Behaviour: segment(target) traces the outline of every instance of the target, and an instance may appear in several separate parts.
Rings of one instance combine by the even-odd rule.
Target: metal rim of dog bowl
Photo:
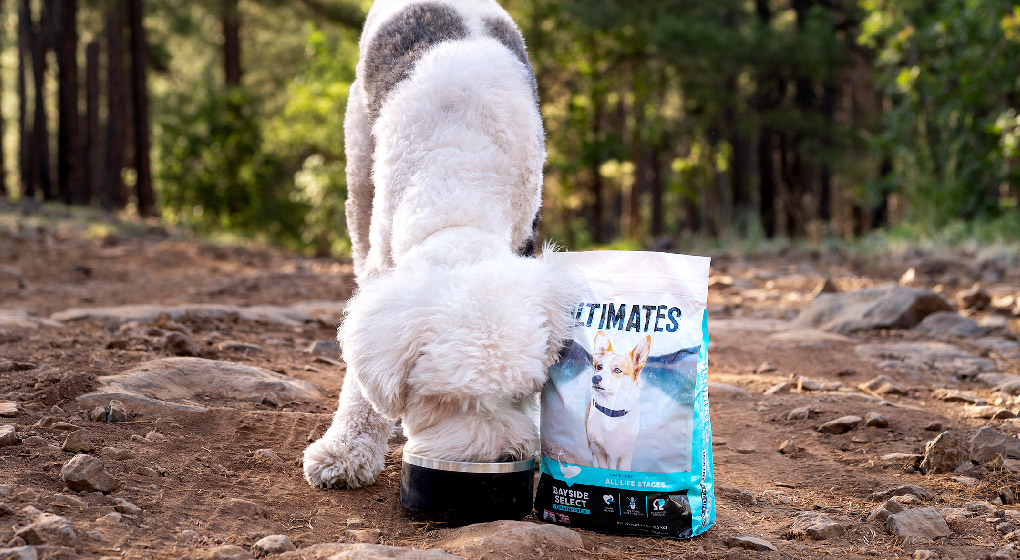
[[[437,470],[470,473],[509,473],[533,470],[536,463],[536,458],[531,458],[524,460],[512,462],[497,462],[493,463],[483,462],[463,462],[443,460],[431,458],[404,451],[403,456],[403,461],[408,464]]]

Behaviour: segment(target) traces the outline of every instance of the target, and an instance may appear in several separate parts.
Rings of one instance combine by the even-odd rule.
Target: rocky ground
[[[718,523],[705,535],[689,541],[620,537],[539,524],[535,519],[453,528],[411,518],[399,508],[399,436],[378,485],[354,491],[313,489],[301,479],[300,452],[327,427],[345,371],[331,338],[352,285],[351,268],[345,261],[301,258],[273,250],[220,246],[168,234],[162,227],[81,227],[52,217],[24,216],[0,212],[0,559],[104,557],[129,558],[473,558],[1015,558],[1014,541],[1020,541],[1020,396],[1020,256],[1005,253],[936,255],[921,251],[860,257],[838,252],[774,251],[750,257],[714,255],[710,307],[710,370]]]

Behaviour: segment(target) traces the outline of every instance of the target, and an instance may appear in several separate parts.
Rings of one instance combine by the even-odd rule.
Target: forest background
[[[669,250],[709,241],[831,243],[873,235],[989,244],[1020,241],[1020,4],[1005,0],[504,0],[504,5],[522,28],[537,77],[548,140],[542,234],[572,249],[600,246]],[[25,205],[36,199],[99,208],[122,215],[150,216],[207,233],[228,232],[318,255],[343,255],[349,251],[344,219],[343,113],[358,54],[357,41],[369,0],[0,0],[0,198]]]

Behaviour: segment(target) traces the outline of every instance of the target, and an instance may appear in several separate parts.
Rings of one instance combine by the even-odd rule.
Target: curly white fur
[[[392,418],[402,418],[409,451],[447,460],[488,461],[532,456],[538,449],[538,434],[534,419],[535,396],[571,327],[570,307],[580,286],[569,273],[541,258],[525,258],[514,253],[533,235],[532,220],[540,206],[544,137],[530,70],[504,42],[483,35],[492,18],[510,20],[494,0],[467,3],[444,0],[428,4],[441,5],[466,32],[461,38],[436,43],[415,60],[413,70],[379,100],[370,99],[366,85],[366,49],[376,48],[372,37],[414,1],[382,0],[372,7],[363,33],[357,81],[352,86],[345,123],[349,184],[348,219],[359,289],[349,302],[339,336],[348,370],[333,425],[304,452],[305,478],[313,485],[357,487],[372,483],[382,467]],[[374,121],[367,108],[374,103],[382,104]]]

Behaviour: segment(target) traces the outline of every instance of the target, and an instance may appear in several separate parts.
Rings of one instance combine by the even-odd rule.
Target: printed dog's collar
[[[609,417],[618,417],[626,415],[630,411],[626,410],[615,410],[609,409],[600,405],[593,399],[592,403],[598,410],[604,414]]]

